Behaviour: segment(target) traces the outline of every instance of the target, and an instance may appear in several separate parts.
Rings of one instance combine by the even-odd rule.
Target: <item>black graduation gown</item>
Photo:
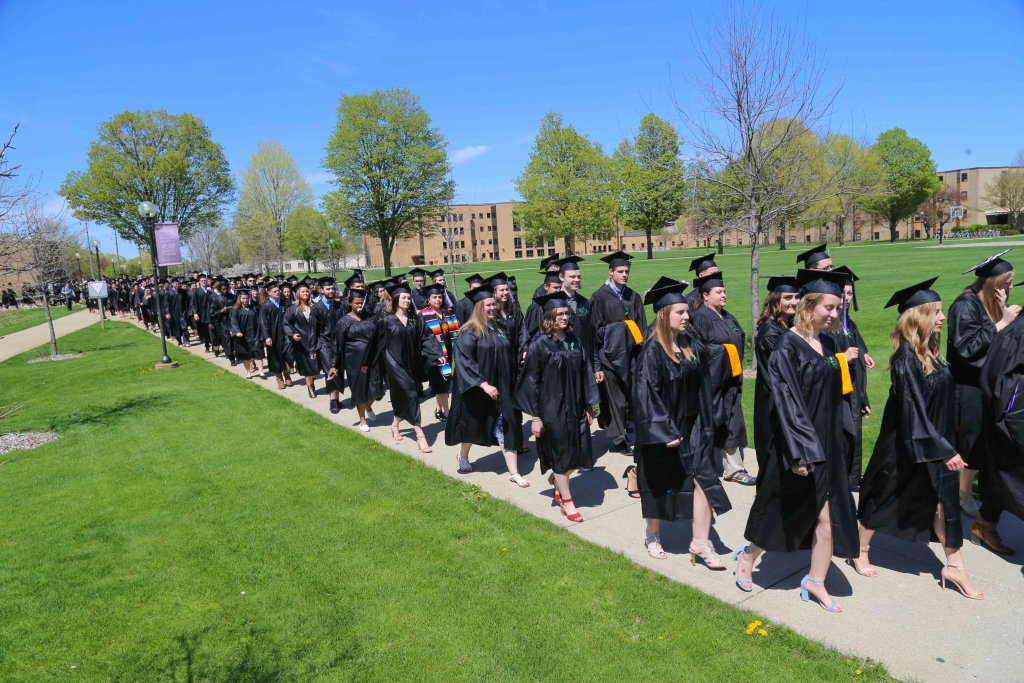
[[[377,321],[362,364],[369,368],[382,363],[390,390],[390,397],[395,416],[414,425],[420,424],[420,411],[418,395],[425,353],[430,349],[425,348],[422,331],[415,314],[410,315],[405,325],[394,314],[383,317]]]
[[[983,506],[990,505],[1000,510],[1006,510],[1024,520],[1024,316],[1020,316],[995,336],[979,378],[984,407],[981,435],[971,456],[971,461],[981,463],[980,479]]]
[[[230,330],[233,337],[235,358],[242,360],[250,360],[254,358],[259,344],[259,325],[258,314],[251,309],[247,308],[233,308],[230,313]],[[241,337],[237,336],[239,332],[243,333]]]
[[[212,340],[213,345],[223,347],[225,354],[231,355],[232,344],[230,339],[230,307],[232,302],[229,297],[213,290],[208,299],[209,303],[210,319],[214,326],[214,333]],[[229,310],[221,312],[225,307]]]
[[[549,334],[537,336],[529,345],[525,364],[520,373],[515,392],[515,404],[523,412],[542,419],[543,429],[536,441],[542,474],[550,469],[559,474],[583,467],[592,467],[593,461],[590,427],[587,420],[587,410],[599,402],[599,398],[591,360],[574,334],[569,332],[564,342]]]
[[[272,344],[264,348],[268,371],[275,374],[285,372],[285,349],[288,347],[283,325],[285,310],[283,303],[277,305],[269,299],[259,306],[259,336],[265,345],[265,339],[271,339]]]
[[[425,376],[434,395],[450,393],[450,374],[446,378],[442,373],[443,364],[438,362],[439,357],[445,358],[450,368],[453,339],[448,323],[448,317],[445,313],[427,306],[419,311],[418,316],[421,329],[424,335],[429,335],[431,339],[424,338],[425,347],[433,348],[437,354],[431,358],[425,358]]]
[[[977,295],[969,290],[960,294],[950,307],[947,316],[947,360],[957,386],[956,447],[961,455],[973,467],[978,468],[982,464],[971,461],[974,446],[979,436],[982,420],[982,399],[979,382],[980,373],[997,332],[995,325],[991,320]]]
[[[543,317],[543,311],[542,307],[535,303],[531,303],[524,314],[524,328],[528,347],[539,334]]]
[[[476,332],[461,329],[455,345],[451,412],[446,423],[445,441],[448,446],[466,443],[487,446],[498,445],[498,440],[495,434],[498,416],[502,416],[502,429],[505,449],[519,451],[523,444],[521,411],[516,407],[513,394],[516,365],[516,358],[513,343],[501,327],[495,325],[480,337]],[[498,389],[499,398],[493,401],[480,387],[485,381]]]
[[[346,382],[355,405],[382,399],[385,393],[382,365],[378,363],[368,367],[366,372],[361,371],[368,346],[374,333],[377,322],[367,317],[358,320],[349,315],[344,315],[337,322],[334,335],[336,344],[335,355],[336,368],[338,372],[335,383],[340,391],[344,390]]]
[[[599,425],[607,430],[612,440],[625,439],[625,419],[631,394],[631,382],[634,359],[641,349],[625,325],[625,320],[633,320],[642,334],[647,330],[646,317],[641,297],[628,286],[624,288],[621,299],[606,283],[595,292],[590,302],[590,310],[600,368],[604,373],[604,381],[598,386],[601,397],[601,411],[599,415]]]
[[[158,289],[159,304],[162,310],[166,336],[177,338],[181,338],[180,323],[180,308],[177,293],[173,288]]]
[[[764,465],[746,527],[745,538],[768,551],[792,551],[810,548],[819,511],[827,501],[830,505],[834,557],[859,557],[859,540],[856,510],[848,479],[843,450],[841,376],[832,338],[824,333],[819,338],[824,352],[821,356],[791,330],[780,338],[768,362],[771,385],[773,430],[777,437],[777,448],[770,451]],[[796,475],[791,468],[800,465],[814,466],[808,476]]]
[[[713,423],[710,384],[705,365],[701,362],[699,344],[683,336],[681,345],[690,347],[696,357],[691,362],[682,357],[679,363],[672,362],[654,337],[645,343],[637,360],[633,388],[633,402],[636,427],[636,460],[642,512],[644,517],[673,521],[693,518],[694,481],[700,484],[712,508],[720,515],[731,509],[731,504],[718,476],[713,441]],[[679,438],[684,440],[679,446],[669,448],[666,444]]]
[[[189,316],[199,315],[198,323],[209,325],[210,321],[209,303],[210,289],[204,290],[198,287],[191,292],[189,303]]]
[[[284,314],[283,325],[286,341],[285,354],[299,375],[310,377],[318,375],[320,369],[316,356],[317,343],[315,323],[311,309],[308,319],[295,305],[291,305]],[[293,337],[296,333],[301,335],[300,341],[295,341]]]
[[[468,294],[459,299],[455,306],[454,312],[460,324],[460,326],[465,324],[471,316],[475,306],[474,302],[468,298]]]
[[[689,333],[703,345],[704,353],[702,360],[706,363],[710,379],[715,426],[715,446],[719,448],[732,448],[747,446],[747,437],[742,405],[743,374],[733,378],[729,360],[723,344],[729,343],[735,345],[741,361],[744,355],[745,335],[737,319],[724,308],[720,315],[709,307],[703,306],[690,315]]]
[[[330,309],[325,301],[321,299],[312,306],[312,319],[314,324],[317,343],[316,347],[317,357],[321,368],[325,374],[332,368],[336,366],[336,346],[335,331],[338,321],[342,315],[337,301],[332,300]],[[340,387],[334,387],[340,391]]]
[[[771,382],[767,368],[770,356],[779,339],[786,333],[787,329],[774,320],[768,319],[761,323],[758,327],[754,345],[754,350],[757,363],[757,374],[755,382],[755,394],[753,412],[754,441],[759,471],[763,468],[767,455],[774,447],[775,438],[772,428],[771,415]]]
[[[518,359],[520,359],[528,344],[528,339],[525,324],[524,317],[519,307],[510,302],[508,316],[498,312],[495,318],[495,324],[502,328],[512,344],[518,368]]]
[[[938,541],[932,526],[937,504],[942,503],[946,547],[960,548],[963,540],[958,494],[960,475],[945,468],[945,461],[957,454],[954,445],[955,386],[951,372],[944,364],[937,362],[933,373],[925,378],[920,362],[907,342],[903,341],[891,360],[891,387],[884,411],[880,433],[861,484],[858,513],[863,527],[912,541]]]
[[[856,324],[847,311],[845,332],[840,321],[838,330],[833,334],[838,352],[842,352],[855,347],[859,349],[861,355],[856,359],[848,362],[853,391],[844,396],[844,430],[849,436],[847,459],[851,484],[859,482],[862,474],[862,437],[863,409],[870,406],[867,391],[867,367],[863,356],[868,353],[868,348]]]
[[[592,318],[592,304],[588,298],[578,293],[569,300],[570,317],[575,335],[582,345],[591,361],[595,371],[599,369],[600,363],[597,353],[595,335]]]

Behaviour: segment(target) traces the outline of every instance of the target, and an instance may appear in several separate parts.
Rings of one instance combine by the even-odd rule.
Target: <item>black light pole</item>
[[[97,239],[94,243],[96,262],[96,267],[99,279],[102,281],[103,277],[100,265],[99,248],[100,244]],[[99,307],[101,323],[101,328],[103,325],[103,321],[106,319],[104,307],[103,298],[97,297]]]
[[[157,214],[157,207],[152,202],[144,201],[137,206],[140,215],[146,222],[151,251],[151,260],[153,268],[154,286],[154,295],[157,301],[157,308],[162,346],[162,358],[157,368],[177,367],[177,363],[171,360],[167,351],[165,321],[159,290],[159,278],[155,237],[155,221]]]
[[[79,278],[79,284],[83,279],[83,274],[81,261],[81,257],[80,253],[76,253],[76,258],[78,262]]]

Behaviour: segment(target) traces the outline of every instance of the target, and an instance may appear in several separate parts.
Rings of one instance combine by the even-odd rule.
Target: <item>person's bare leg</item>
[[[750,580],[752,577],[753,568],[758,558],[765,551],[752,543],[748,543],[744,552],[740,552],[737,557],[737,567],[736,574],[737,580]]]
[[[709,537],[712,519],[712,515],[710,505],[702,489],[698,483],[694,481],[693,517],[692,520],[692,537],[694,541],[708,541]]]
[[[875,533],[874,530],[868,529],[861,525],[859,529],[860,555],[858,558],[852,558],[851,562],[858,573],[864,576],[872,577],[877,576],[877,571],[872,567],[869,557],[869,549],[871,541]]]
[[[366,403],[357,405],[357,411],[359,419],[361,425],[367,425],[366,416],[366,409],[368,405]]]
[[[518,454],[516,451],[503,448],[503,454],[506,464],[510,480],[522,488],[529,487],[529,482],[520,476],[518,469]]]
[[[967,573],[960,548],[950,548],[945,545],[946,538],[944,521],[942,513],[941,502],[937,508],[933,523],[933,528],[937,537],[942,545],[946,560],[946,565],[943,571],[948,578],[956,581],[969,596],[975,595],[980,598],[984,597],[984,593],[977,593]]]
[[[436,394],[436,400],[437,406],[443,414],[444,413],[446,417],[449,412],[449,397],[447,393],[443,394]]]
[[[564,503],[563,508],[568,515],[572,515],[577,511],[574,502],[572,502],[569,481],[571,471],[564,474],[553,473],[554,485],[560,496],[563,501],[569,501]]]
[[[649,555],[657,559],[666,559],[667,556],[662,547],[660,541],[660,520],[655,518],[645,518],[646,525],[645,540],[645,546]]]
[[[812,538],[811,561],[808,576],[821,583],[807,582],[805,585],[809,593],[813,594],[825,607],[831,607],[832,599],[825,587],[824,581],[831,563],[833,547],[829,503],[826,502],[819,513],[817,524]],[[836,602],[836,611],[841,612],[843,607]]]

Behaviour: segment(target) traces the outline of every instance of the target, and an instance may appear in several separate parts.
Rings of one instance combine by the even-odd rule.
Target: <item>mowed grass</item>
[[[25,355],[0,364],[3,403],[25,403],[21,411],[0,423],[3,430],[56,430],[62,439],[35,450],[0,457],[0,499],[4,501],[0,557],[0,680],[220,681],[337,680],[761,680],[883,680],[887,673],[769,623],[767,637],[743,633],[756,614],[739,610],[653,573],[339,426],[188,354],[176,354],[182,366],[169,372],[152,369],[160,348],[154,337],[127,324],[111,323],[105,332],[95,326],[62,339],[62,350],[86,353],[82,359],[28,366]]]
[[[0,309],[0,337],[39,325],[44,324],[46,320],[45,310],[39,307],[29,308],[22,307],[15,309]],[[73,312],[85,310],[85,305],[73,305],[73,311],[68,311],[64,305],[50,307],[51,316],[55,320]]]
[[[864,421],[864,464],[865,468],[878,435],[883,408],[889,389],[888,359],[892,352],[890,338],[897,316],[896,308],[882,308],[894,291],[934,276],[941,276],[934,288],[942,295],[945,309],[974,278],[960,273],[993,253],[1008,248],[991,244],[1016,243],[1024,248],[1024,237],[1001,237],[984,240],[947,240],[943,247],[935,240],[891,243],[885,242],[851,242],[842,247],[832,245],[832,257],[836,266],[847,264],[860,278],[856,289],[860,310],[850,314],[859,326],[877,366],[869,372],[868,389],[873,415]],[[729,247],[716,259],[725,274],[728,297],[727,309],[735,315],[747,334],[746,367],[750,367],[751,357],[750,246]],[[647,261],[644,254],[635,253],[629,285],[642,294],[662,275],[691,282],[695,274],[688,271],[691,260],[712,250],[687,249],[655,252],[653,260]],[[464,291],[463,277],[478,270],[485,276],[502,270],[517,277],[523,310],[542,279],[538,269],[539,259],[459,265],[458,286],[460,292]],[[773,245],[761,249],[760,274],[793,274],[797,271],[796,255],[815,244],[789,244],[784,251]],[[603,284],[607,276],[607,268],[598,255],[587,255],[582,265],[584,295],[589,295]],[[744,408],[752,447],[753,380],[747,380],[744,392]],[[1005,256],[1012,262],[1018,261],[1018,280],[1024,271],[1024,250],[1018,249]],[[382,278],[384,271],[366,271],[369,278]],[[1011,303],[1024,304],[1021,294],[1011,294]],[[765,295],[766,278],[759,282],[762,302]],[[401,267],[393,272],[405,272],[409,268]],[[648,321],[653,312],[648,308]]]

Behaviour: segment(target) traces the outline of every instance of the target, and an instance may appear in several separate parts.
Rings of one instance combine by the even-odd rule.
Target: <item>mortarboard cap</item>
[[[552,271],[546,273],[543,281],[545,284],[552,283],[561,283],[560,277],[558,271]]]
[[[545,271],[559,260],[559,255],[556,253],[548,256],[542,259],[540,263],[540,270]]]
[[[679,303],[687,303],[687,299],[682,294],[684,290],[688,287],[688,283],[684,281],[679,281],[663,276],[654,284],[654,286],[645,293],[643,301],[644,305],[653,305],[655,313],[656,312],[667,306]]]
[[[692,260],[690,266],[689,270],[698,274],[702,271],[712,267],[717,267],[717,264],[714,259],[716,253],[710,253]]]
[[[963,272],[964,275],[973,271],[978,278],[986,278],[1000,275],[1013,270],[1013,266],[1007,261],[1000,258],[1011,250],[1007,249],[988,258]]]
[[[563,291],[558,291],[552,293],[534,297],[533,301],[545,311],[568,307],[568,297]]]
[[[443,284],[437,283],[432,283],[425,286],[421,291],[424,297],[427,297],[434,294],[443,294],[446,288]]]
[[[412,269],[408,271],[407,275],[413,277],[421,276],[426,277],[427,273],[425,269],[417,267]]]
[[[930,288],[939,277],[937,276],[893,293],[885,307],[897,306],[900,314],[911,308],[921,305],[941,301],[940,295]]]
[[[484,278],[478,273],[469,276],[463,280],[468,284],[479,283],[484,282]]]
[[[336,282],[334,278],[329,276],[319,278],[317,281],[320,287],[330,286],[335,286]]]
[[[703,293],[711,290],[717,287],[724,287],[724,275],[721,271],[701,277],[695,278],[693,284],[694,288]]]
[[[494,287],[486,283],[466,294],[468,295],[475,304],[490,298],[494,298]]]
[[[842,297],[842,291],[849,278],[848,274],[831,271],[824,271],[808,269],[799,269],[797,276],[797,283],[800,287],[801,295],[813,293],[831,294],[838,297]]]
[[[605,256],[600,259],[608,264],[609,269],[624,266],[630,266],[632,258],[628,253],[617,251]]]
[[[559,259],[555,262],[559,267],[559,272],[568,272],[580,270],[579,263],[584,260],[582,257],[576,256],[568,256],[564,258]]]
[[[771,293],[779,292],[780,293],[794,293],[798,292],[797,280],[795,276],[780,275],[768,276],[767,290]]]
[[[390,281],[385,284],[385,289],[392,298],[396,298],[403,293],[411,293],[407,282],[400,282]]]
[[[510,279],[505,272],[500,272],[493,275],[487,279],[488,284],[494,287],[508,283]]]
[[[857,301],[855,287],[855,282],[860,279],[848,266],[844,265],[833,269],[833,272],[837,272],[846,274],[848,278],[848,282],[853,290],[852,303],[855,311],[860,310]]]
[[[434,279],[441,277],[445,277],[445,271],[442,269],[436,269],[436,270],[429,272],[430,277]]]
[[[800,254],[796,258],[796,263],[803,262],[805,267],[809,269],[809,267],[823,260],[831,258],[830,253],[826,244],[821,244],[806,251]]]

